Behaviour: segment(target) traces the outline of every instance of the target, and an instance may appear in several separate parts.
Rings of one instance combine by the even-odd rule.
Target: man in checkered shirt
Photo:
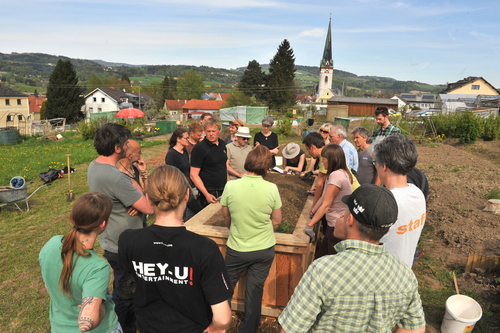
[[[389,112],[387,107],[378,107],[375,111],[375,117],[376,121],[380,128],[374,130],[372,134],[371,143],[373,143],[379,138],[384,138],[390,135],[396,134],[400,134],[401,130],[397,127],[392,124],[389,119]]]
[[[348,207],[343,217],[337,221],[334,236],[345,240],[335,245],[338,254],[323,257],[314,261],[309,267],[297,286],[291,299],[279,318],[283,333],[326,332],[374,332],[379,333],[404,332],[425,333],[425,319],[419,294],[417,279],[409,267],[400,259],[386,250],[379,241],[396,221],[398,214],[398,206],[392,193],[388,189],[374,185],[362,185],[349,196],[345,196],[341,199]]]

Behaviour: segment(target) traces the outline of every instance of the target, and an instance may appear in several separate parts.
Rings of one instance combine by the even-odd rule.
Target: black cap
[[[386,229],[391,227],[396,222],[398,215],[398,207],[395,198],[391,191],[384,187],[373,185],[360,185],[351,195],[343,196],[342,200],[348,207],[350,212],[357,221],[368,227],[375,229]]]

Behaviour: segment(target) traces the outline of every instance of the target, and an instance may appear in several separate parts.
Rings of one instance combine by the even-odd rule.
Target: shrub
[[[97,128],[96,123],[98,122],[95,120],[91,120],[87,123],[83,120],[78,123],[78,129],[84,140],[93,140],[95,137],[96,132]]]
[[[286,118],[277,121],[277,130],[282,134],[285,136],[287,136],[291,135],[292,131],[292,120],[290,119],[286,119]]]
[[[433,123],[438,134],[443,134],[447,137],[454,138],[458,137],[457,126],[459,121],[459,117],[455,114],[449,114],[445,115],[439,114],[439,115],[431,117]]]
[[[492,141],[499,137],[500,129],[498,118],[494,114],[490,114],[490,116],[485,120],[484,125],[484,129],[482,137],[484,141]]]
[[[285,114],[285,117],[292,119],[294,118],[294,116],[293,111],[289,110],[291,111],[287,111]]]
[[[480,137],[482,130],[482,121],[480,117],[475,115],[472,111],[467,110],[459,116],[457,127],[458,134],[459,138],[459,142],[462,144],[468,144],[473,143]]]

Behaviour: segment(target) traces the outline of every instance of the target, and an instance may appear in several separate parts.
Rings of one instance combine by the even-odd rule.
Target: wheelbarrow
[[[15,209],[19,210],[22,214],[23,210],[19,207],[18,203],[25,201],[27,206],[26,212],[30,211],[29,210],[29,205],[28,200],[39,190],[44,187],[51,185],[51,183],[45,184],[39,187],[28,196],[27,195],[28,185],[33,184],[33,181],[28,183],[24,186],[20,188],[13,188],[12,186],[8,186],[0,187],[0,204],[0,211],[2,207],[11,204],[15,206]]]

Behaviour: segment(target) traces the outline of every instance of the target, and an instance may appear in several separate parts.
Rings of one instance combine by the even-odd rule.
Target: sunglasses
[[[321,133],[328,134],[329,132],[325,130],[320,130]]]
[[[243,137],[241,137],[242,140],[247,141],[249,140],[249,138]]]

